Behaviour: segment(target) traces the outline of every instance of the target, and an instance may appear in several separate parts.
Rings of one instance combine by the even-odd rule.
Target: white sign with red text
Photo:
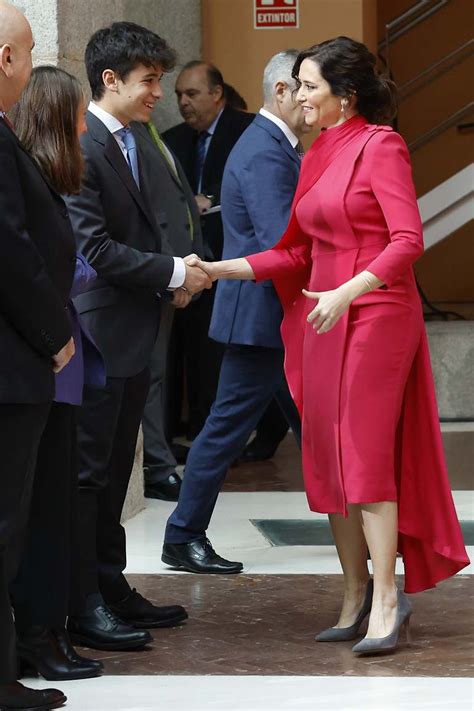
[[[299,28],[299,0],[254,0],[254,29],[268,29]]]

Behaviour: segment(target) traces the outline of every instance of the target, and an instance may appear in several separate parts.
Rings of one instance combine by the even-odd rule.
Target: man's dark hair
[[[218,86],[222,86],[223,94],[225,93],[225,84],[222,73],[220,71],[215,65],[199,60],[192,60],[183,66],[181,72],[201,66],[206,69],[207,78],[210,91],[214,89]]]
[[[166,41],[150,30],[131,22],[116,22],[110,26],[99,30],[94,33],[88,42],[85,53],[85,63],[92,96],[96,100],[102,98],[105,89],[102,78],[103,71],[107,69],[113,70],[122,81],[126,80],[128,74],[137,66],[141,64],[147,67],[158,66],[165,72],[172,70],[175,65],[176,57],[175,51],[167,45]]]

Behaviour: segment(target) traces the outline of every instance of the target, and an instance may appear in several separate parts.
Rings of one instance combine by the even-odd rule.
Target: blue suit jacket
[[[261,115],[257,115],[235,145],[227,160],[222,183],[221,198],[224,239],[223,259],[242,257],[271,248],[278,242],[285,230],[289,219],[291,206],[299,175],[300,159],[284,134],[276,124]],[[282,310],[271,280],[257,284],[247,281],[223,281],[218,284],[209,334],[214,340],[225,343],[282,348],[280,329],[282,317]]]

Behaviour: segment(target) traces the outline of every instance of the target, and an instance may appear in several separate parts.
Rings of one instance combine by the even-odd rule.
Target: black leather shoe
[[[79,665],[87,665],[92,669],[96,669],[98,673],[102,673],[104,669],[104,665],[101,661],[92,659],[79,655],[72,645],[67,630],[63,627],[61,628],[57,628],[50,630],[55,639],[58,646],[67,659],[72,663]]]
[[[24,670],[30,668],[48,680],[61,681],[96,677],[101,674],[101,670],[86,664],[80,664],[70,661],[61,650],[55,638],[49,629],[41,626],[33,626],[17,637],[17,652],[20,663],[20,669]]]
[[[178,501],[181,485],[181,478],[175,474],[170,474],[166,479],[145,485],[144,494],[146,498],[151,498],[169,501]]]
[[[140,629],[172,627],[178,625],[187,619],[188,615],[184,607],[178,605],[157,607],[145,598],[134,588],[126,599],[112,604],[108,603],[109,608],[122,620],[133,627]]]
[[[176,544],[164,543],[162,553],[162,561],[175,568],[183,569],[189,572],[200,573],[235,574],[241,572],[243,568],[242,563],[229,561],[216,554],[209,540],[206,538],[183,544]]]
[[[71,640],[74,644],[102,650],[123,651],[142,648],[154,640],[146,630],[140,631],[118,619],[112,611],[106,606],[99,606],[93,610],[76,617],[69,617],[67,627]]]
[[[0,684],[0,707],[1,711],[46,711],[59,708],[63,706],[68,699],[61,691],[54,689],[35,690],[25,687],[18,682],[4,684]]]
[[[272,458],[275,454],[280,442],[273,442],[261,440],[259,442],[258,438],[254,438],[245,448],[240,456],[240,461],[245,462],[265,461]]]

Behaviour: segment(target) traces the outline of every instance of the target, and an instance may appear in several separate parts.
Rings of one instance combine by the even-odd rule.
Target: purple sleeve
[[[92,267],[81,253],[76,253],[76,262],[74,278],[70,296],[73,298],[80,294],[88,287],[90,283],[96,279],[97,273],[93,267]]]

